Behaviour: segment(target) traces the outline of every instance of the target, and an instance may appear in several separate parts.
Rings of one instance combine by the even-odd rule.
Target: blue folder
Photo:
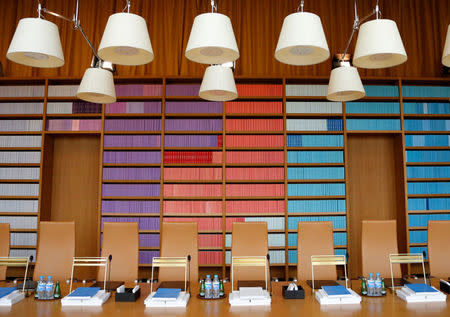
[[[338,285],[334,286],[322,286],[322,289],[326,292],[328,296],[339,296],[348,295],[352,294],[343,286],[341,285]]]
[[[406,284],[407,287],[416,293],[434,293],[438,292],[437,290],[426,284],[422,283],[418,284]]]
[[[158,288],[158,289],[153,297],[153,298],[158,299],[165,299],[176,300],[178,297],[181,291],[181,289],[169,288]]]
[[[71,297],[75,297],[80,298],[82,297],[86,298],[90,298],[97,294],[97,293],[100,289],[100,287],[78,287],[77,289],[67,296]]]
[[[8,295],[17,289],[16,287],[0,287],[0,298],[4,298],[3,297]]]

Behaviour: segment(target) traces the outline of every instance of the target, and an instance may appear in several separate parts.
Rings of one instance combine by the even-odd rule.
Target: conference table
[[[305,299],[284,299],[282,295],[282,286],[289,284],[285,282],[272,283],[273,293],[271,306],[265,307],[231,307],[228,302],[228,296],[224,299],[208,300],[197,298],[198,290],[198,284],[192,283],[191,298],[186,308],[145,308],[144,301],[150,292],[150,284],[141,283],[141,297],[135,302],[115,302],[113,293],[108,301],[102,307],[62,307],[59,300],[43,301],[35,300],[33,295],[10,307],[0,307],[0,316],[28,317],[35,316],[49,317],[58,316],[128,316],[132,317],[137,316],[238,316],[347,316],[433,316],[450,316],[450,299],[442,303],[422,303],[408,304],[400,299],[388,289],[385,297],[363,297],[360,305],[339,305],[321,306],[314,297],[309,286],[304,282],[299,283],[305,290]],[[353,289],[359,292],[360,286],[359,281],[354,281],[352,285]],[[68,285],[62,285],[62,292],[64,297],[68,292]],[[231,287],[230,283],[225,283],[225,292],[227,295]],[[432,285],[438,287],[438,280],[433,280]],[[80,283],[78,286],[87,286]]]

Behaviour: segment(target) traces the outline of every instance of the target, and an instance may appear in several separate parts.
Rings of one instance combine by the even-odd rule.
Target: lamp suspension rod
[[[122,11],[123,12],[125,12],[126,9],[128,14],[130,11],[131,2],[130,0],[126,0],[126,4]]]
[[[214,0],[211,0],[211,13],[217,12],[218,8],[217,3],[216,5]]]
[[[301,1],[298,7],[297,8],[297,12],[304,12],[304,0],[301,0]]]
[[[38,14],[39,18],[41,18],[41,14],[42,12],[67,21],[73,24],[74,30],[79,30],[87,42],[96,58],[101,59],[98,55],[94,47],[88,38],[83,29],[78,18],[79,6],[79,0],[77,0],[76,3],[76,8],[75,13],[73,19],[70,19],[60,14],[51,11],[45,8],[44,9],[39,1],[38,6]]]

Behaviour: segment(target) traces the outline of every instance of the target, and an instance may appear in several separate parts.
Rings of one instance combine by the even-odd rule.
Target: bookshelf
[[[358,257],[358,222],[362,219],[397,219],[401,251],[426,251],[426,225],[428,220],[450,220],[450,112],[448,79],[364,79],[367,97],[354,102],[340,103],[326,101],[327,79],[253,78],[236,78],[239,99],[231,102],[206,102],[197,97],[200,80],[196,78],[116,78],[117,103],[101,106],[78,101],[75,96],[77,79],[6,79],[0,81],[0,220],[12,224],[11,255],[35,255],[39,219],[48,220],[49,192],[49,166],[55,164],[50,155],[53,139],[63,136],[77,138],[92,136],[98,140],[100,162],[98,168],[98,193],[92,194],[96,204],[97,250],[101,249],[101,228],[104,221],[138,222],[139,228],[139,264],[142,272],[147,272],[153,257],[159,255],[161,222],[197,222],[199,226],[199,264],[201,272],[217,272],[226,277],[229,273],[232,222],[264,221],[268,224],[272,274],[284,278],[295,276],[297,241],[297,225],[299,221],[332,221],[335,254],[352,254],[350,261]],[[365,143],[366,151],[390,158],[373,167],[373,173],[354,163],[365,156],[355,148]],[[373,195],[366,185],[372,181],[392,189],[393,195]],[[371,195],[380,199],[374,203],[381,211],[367,207]],[[392,173],[375,175],[379,167]]]

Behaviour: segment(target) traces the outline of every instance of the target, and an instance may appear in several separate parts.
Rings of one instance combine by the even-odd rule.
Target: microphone
[[[350,266],[348,265],[349,261],[349,254],[347,250],[346,254],[347,270],[347,277],[350,281],[350,288],[352,288],[352,279],[351,277],[349,268]]]
[[[426,269],[424,266],[424,280],[425,284],[429,284],[427,283],[426,282]],[[426,257],[426,251],[424,250],[422,251],[423,259],[427,258]],[[429,281],[430,283],[429,285],[431,285],[431,280]]]
[[[189,255],[187,256],[188,262],[188,284],[189,282],[188,287],[188,291],[190,295],[190,269],[191,259],[191,255]]]
[[[110,286],[111,280],[110,281],[111,269],[112,255],[110,254],[108,258],[109,263],[108,278],[108,286],[107,288],[109,292],[111,288]]]
[[[266,256],[268,263],[268,268],[269,274],[268,272],[269,278],[270,294],[271,297],[272,295],[272,283],[270,269],[270,254],[267,254]]]

